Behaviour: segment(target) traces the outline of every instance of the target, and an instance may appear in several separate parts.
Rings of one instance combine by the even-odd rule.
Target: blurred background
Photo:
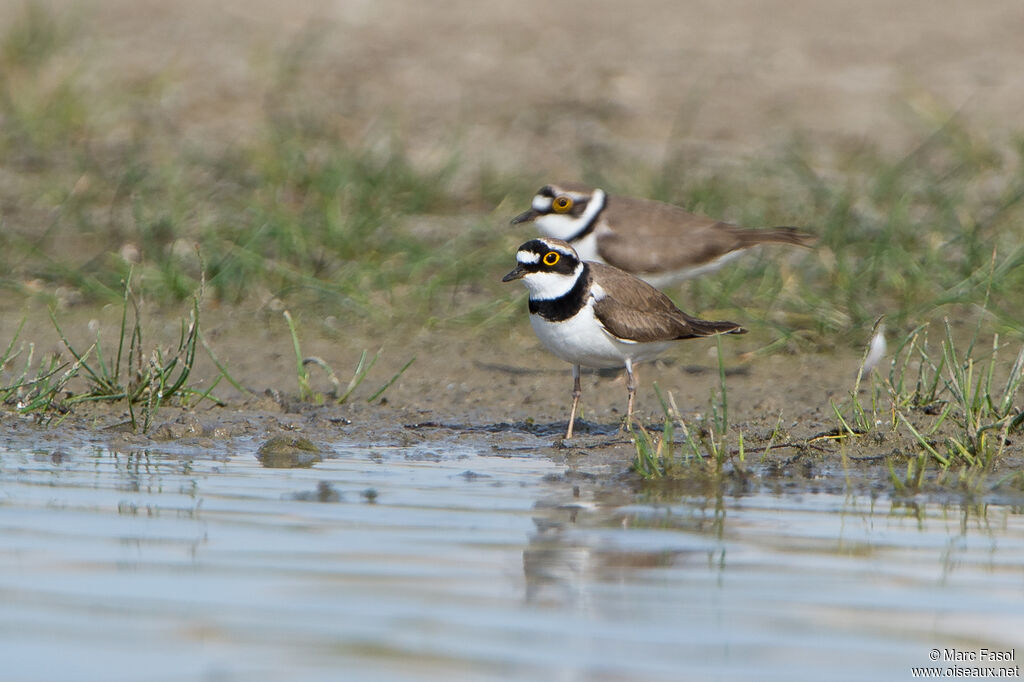
[[[434,3],[300,0],[286,8],[273,2],[173,3],[86,0],[79,2],[5,2],[0,10],[5,33],[4,62],[9,100],[30,69],[40,98],[62,85],[79,101],[82,131],[102,145],[162,132],[178,144],[237,144],[262,132],[271,106],[320,116],[353,143],[387,131],[400,135],[418,159],[445,161],[458,148],[469,170],[482,166],[538,178],[579,174],[580,149],[593,145],[647,164],[662,163],[668,153],[689,152],[695,165],[772,153],[798,135],[817,146],[874,144],[898,153],[954,112],[996,136],[1011,129],[1024,103],[1018,76],[1024,55],[1019,39],[1024,19],[1014,1],[970,2],[839,2],[738,0],[730,3],[650,1],[631,8],[612,2]]]
[[[205,276],[208,301],[325,303],[373,329],[396,319],[506,323],[520,308],[493,304],[501,289],[492,282],[527,232],[506,226],[539,185],[577,179],[620,193],[653,197],[753,227],[768,224],[798,224],[823,236],[816,254],[778,255],[690,288],[691,309],[736,309],[790,339],[862,332],[882,312],[904,326],[937,306],[977,302],[984,291],[1010,290],[1020,283],[1020,167],[1024,15],[1015,1],[945,2],[696,1],[508,3],[301,0],[297,3],[93,0],[60,3],[43,0],[0,4],[0,284],[23,299],[66,307],[117,300],[129,271],[152,301],[172,304],[189,298]],[[1020,330],[1018,308],[995,298],[998,324]]]

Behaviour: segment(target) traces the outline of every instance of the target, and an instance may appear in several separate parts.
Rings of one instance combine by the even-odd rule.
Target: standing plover
[[[582,261],[571,245],[559,239],[543,238],[529,241],[520,246],[516,255],[517,265],[502,281],[523,280],[529,292],[529,308],[532,327],[544,346],[556,356],[572,364],[574,384],[572,405],[565,438],[572,438],[575,416],[581,392],[580,366],[601,368],[624,366],[627,374],[628,397],[626,423],[631,423],[636,387],[633,365],[637,362],[652,359],[669,347],[673,341],[729,333],[745,334],[745,330],[734,322],[700,320],[678,309],[666,295],[645,282],[617,268],[602,263]]]
[[[582,260],[607,263],[641,278],[654,286],[663,287],[713,271],[752,247],[770,243],[809,246],[815,241],[815,236],[792,227],[779,227],[759,230],[742,228],[735,225],[691,213],[671,204],[645,199],[607,195],[603,190],[574,185],[545,185],[532,199],[531,208],[512,219],[513,224],[533,221],[543,236],[567,241],[574,247]]]

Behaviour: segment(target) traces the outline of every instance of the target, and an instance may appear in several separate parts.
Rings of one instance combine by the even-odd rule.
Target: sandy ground
[[[650,0],[639,5],[601,0],[499,2],[378,0],[272,2],[257,0],[211,3],[196,0],[168,3],[145,0],[84,0],[50,3],[72,17],[78,38],[68,60],[81,60],[79,78],[97,89],[131,88],[158,75],[162,92],[154,107],[187,135],[221,140],[244,136],[261,114],[281,54],[304,55],[305,76],[292,85],[305,106],[325,109],[356,136],[376,127],[396,128],[420,157],[443,156],[458,144],[465,161],[536,176],[538,182],[574,172],[580,147],[595,144],[624,159],[637,158],[650,165],[669,153],[688,153],[695,163],[741,163],[746,155],[763,155],[799,135],[824,155],[846,144],[867,142],[888,149],[904,149],[954,111],[997,137],[1015,131],[1024,100],[1018,77],[1024,65],[1024,14],[1015,0],[821,2],[817,0],[737,0],[733,2]],[[0,6],[0,24],[21,9],[20,2]]]

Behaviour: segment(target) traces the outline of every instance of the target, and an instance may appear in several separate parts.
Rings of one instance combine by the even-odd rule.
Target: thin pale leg
[[[628,396],[626,422],[626,428],[632,427],[632,416],[636,390],[636,384],[634,372],[631,359],[626,358],[625,367],[627,375],[627,385]]]
[[[574,422],[581,393],[580,366],[575,364],[572,367],[572,373],[574,381],[573,396],[572,404],[565,439],[571,439],[573,435]]]

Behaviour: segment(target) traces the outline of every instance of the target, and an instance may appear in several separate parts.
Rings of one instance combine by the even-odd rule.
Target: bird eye
[[[558,196],[553,200],[552,205],[553,210],[558,213],[566,213],[572,208],[573,204],[572,199],[566,196]]]
[[[560,259],[560,254],[554,251],[548,251],[543,258],[543,263],[548,266],[553,266],[557,264]]]

